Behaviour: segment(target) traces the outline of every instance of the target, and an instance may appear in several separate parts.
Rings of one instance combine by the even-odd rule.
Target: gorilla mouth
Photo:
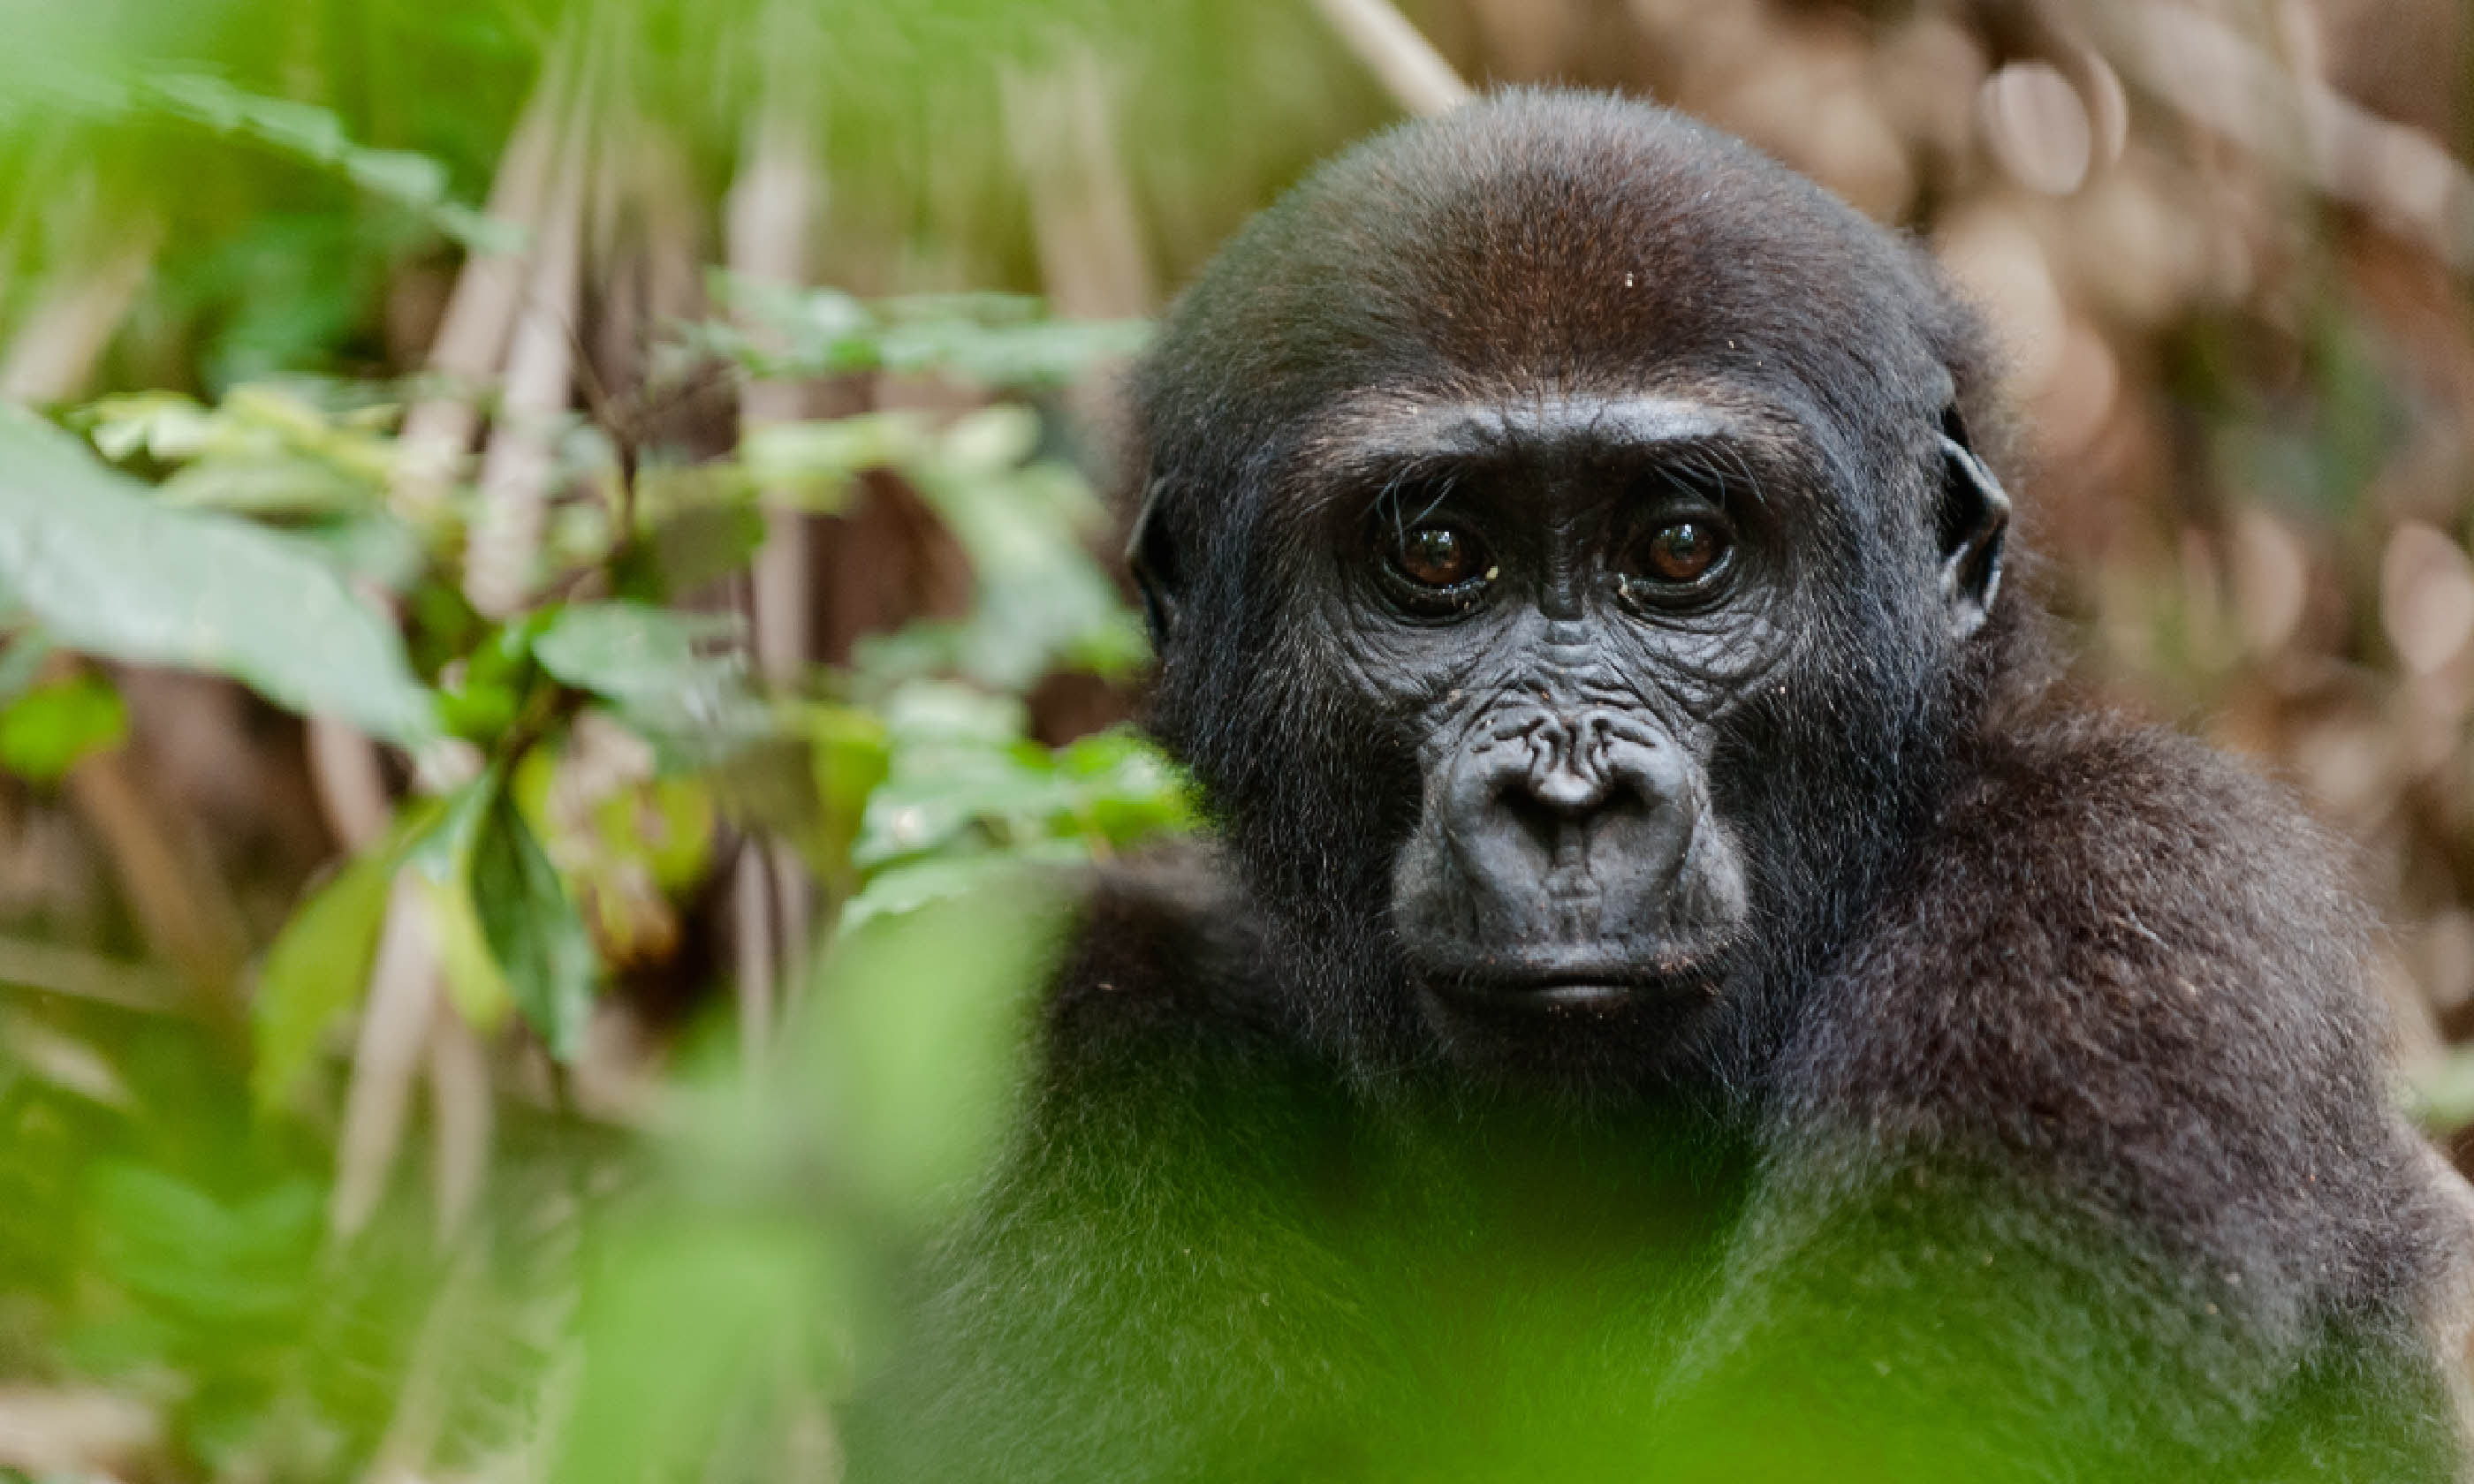
[[[1574,1012],[1608,1012],[1627,1006],[1644,986],[1629,983],[1582,980],[1550,980],[1546,981],[1452,985],[1455,997],[1478,999],[1491,1006],[1547,1014]]]
[[[1492,1008],[1547,1014],[1615,1011],[1642,999],[1704,998],[1714,992],[1718,975],[1710,951],[1672,945],[1647,951],[1637,945],[1579,946],[1561,945],[1542,950],[1472,952],[1447,964],[1427,960],[1434,989],[1443,997]]]

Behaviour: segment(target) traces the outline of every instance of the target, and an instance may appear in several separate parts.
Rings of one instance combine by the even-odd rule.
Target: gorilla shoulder
[[[1088,1066],[1176,1052],[1237,1055],[1249,1046],[1290,1040],[1275,988],[1262,972],[1264,953],[1260,931],[1225,864],[1207,843],[1190,842],[1153,850],[1128,861],[1100,864],[1087,876],[1068,952],[1056,974],[1048,1003],[1044,1041],[1051,1067]]]

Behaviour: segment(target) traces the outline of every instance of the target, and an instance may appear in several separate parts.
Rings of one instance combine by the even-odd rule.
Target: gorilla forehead
[[[1214,483],[1266,467],[1285,435],[1354,389],[1457,399],[1756,385],[1823,434],[1882,428],[1909,411],[1930,419],[1950,393],[1940,346],[1956,319],[1912,247],[1747,146],[1661,108],[1621,100],[1522,90],[1379,136],[1324,166],[1239,235],[1173,312],[1165,338],[1138,376],[1137,399],[1155,449],[1183,433],[1185,457],[1238,459],[1248,467],[1162,470]],[[1888,450],[1842,450],[1868,465]]]

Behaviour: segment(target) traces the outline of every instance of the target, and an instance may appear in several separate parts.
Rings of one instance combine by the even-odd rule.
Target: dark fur
[[[2055,688],[2033,610],[2013,583],[1972,635],[1949,635],[1929,594],[1938,426],[1952,404],[2000,467],[1989,355],[1922,254],[1740,145],[1661,111],[1600,98],[1513,93],[1386,136],[1332,164],[1244,232],[1176,309],[1136,381],[1149,512],[1143,538],[1167,629],[1153,727],[1200,777],[1219,828],[1213,846],[1102,879],[1050,1007],[1048,1069],[1014,1160],[941,1256],[910,1346],[852,1419],[854,1479],[1513,1477],[2455,1478],[2464,1470],[2455,1351],[2466,1231],[2462,1190],[2386,1107],[2362,913],[2336,880],[2337,852],[2279,794],[2193,743],[2079,708]],[[1655,1035],[1556,1032],[1529,1065],[1420,1015],[1389,917],[1392,861],[1421,805],[1408,723],[1331,688],[1334,636],[1298,619],[1317,601],[1312,508],[1333,408],[1367,388],[1518,400],[1597,389],[1756,389],[1813,438],[1796,643],[1774,678],[1726,714],[1710,776],[1752,854],[1756,926],[1707,1006]]]

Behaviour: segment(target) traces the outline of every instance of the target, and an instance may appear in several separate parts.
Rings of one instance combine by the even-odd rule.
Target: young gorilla
[[[1047,1013],[1047,1066],[1012,1161],[941,1255],[907,1350],[851,1419],[852,1479],[1701,1478],[2458,1478],[2467,1458],[2456,1406],[2467,1224],[2462,1186],[2386,1108],[2363,924],[2323,840],[2271,789],[2189,741],[2076,708],[2053,689],[2035,611],[2001,579],[2008,501],[1970,437],[2000,425],[1980,337],[1919,251],[1745,147],[1660,109],[1604,98],[1516,92],[1390,132],[1330,164],[1244,231],[1177,305],[1135,380],[1144,479],[1133,556],[1162,659],[1152,726],[1198,776],[1219,829],[1211,849],[1102,880]]]

